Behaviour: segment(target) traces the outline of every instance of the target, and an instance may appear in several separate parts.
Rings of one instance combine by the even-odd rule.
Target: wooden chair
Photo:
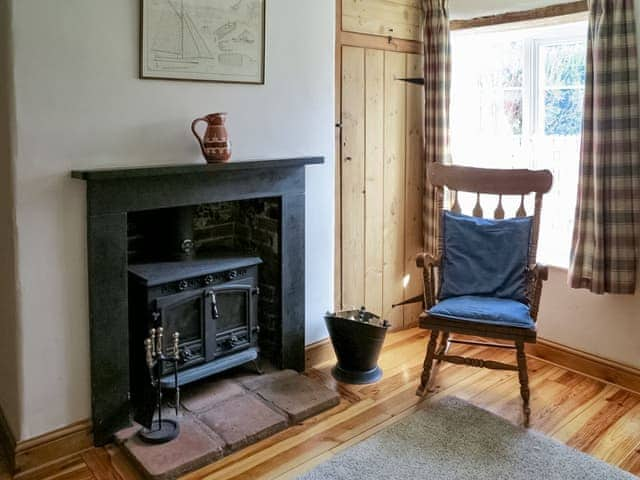
[[[437,302],[440,277],[439,269],[443,250],[442,219],[444,188],[448,188],[451,198],[451,212],[462,213],[458,199],[458,192],[473,192],[477,199],[472,215],[476,217],[484,217],[479,197],[484,194],[499,196],[498,205],[494,212],[494,219],[503,219],[505,215],[502,200],[503,196],[520,196],[520,205],[516,213],[517,218],[527,216],[524,199],[526,195],[535,194],[532,232],[528,255],[527,282],[527,294],[532,320],[536,322],[543,280],[548,279],[548,271],[546,267],[536,263],[536,254],[543,194],[550,190],[553,180],[550,171],[510,170],[484,169],[459,166],[447,166],[433,163],[428,168],[428,178],[435,190],[435,198],[438,215],[440,237],[436,256],[425,253],[419,254],[416,259],[418,267],[423,269],[425,312],[420,315],[419,327],[431,330],[419,388],[417,394],[424,397],[427,393],[434,361],[438,364],[443,361],[464,365],[493,369],[518,371],[524,416],[524,425],[528,428],[530,416],[528,377],[524,343],[536,343],[536,328],[526,328],[491,324],[476,320],[469,321],[430,316],[428,312]],[[450,343],[492,346],[516,350],[517,365],[447,354]],[[488,343],[465,339],[452,339],[451,334],[488,338],[508,342]]]

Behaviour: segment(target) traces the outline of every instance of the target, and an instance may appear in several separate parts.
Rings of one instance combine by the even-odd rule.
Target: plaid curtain
[[[635,290],[640,218],[640,131],[638,71],[633,0],[590,0],[590,6],[584,111],[577,204],[568,283],[574,288],[585,288],[595,293],[633,294]]]
[[[451,70],[450,57],[450,36],[447,0],[423,0],[424,18],[425,18],[423,35],[424,51],[425,109],[425,161],[449,163],[449,99]],[[423,214],[425,252],[436,254],[439,248],[438,215],[435,190],[426,181]]]

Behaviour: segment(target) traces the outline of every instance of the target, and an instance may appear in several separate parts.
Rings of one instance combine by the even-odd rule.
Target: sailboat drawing
[[[184,79],[256,83],[264,83],[264,42],[265,0],[142,0],[141,77],[147,78]]]
[[[182,65],[187,67],[199,64],[201,60],[212,60],[213,56],[207,43],[198,30],[194,21],[184,5],[184,0],[173,1],[166,0],[167,7],[164,11],[158,25],[158,32],[151,46],[152,54],[152,60],[157,68],[178,68]]]

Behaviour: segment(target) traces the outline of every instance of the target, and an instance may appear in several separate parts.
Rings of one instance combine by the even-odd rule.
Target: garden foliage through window
[[[562,267],[568,266],[577,188],[584,88],[587,22],[581,22],[526,29],[515,29],[489,32],[471,31],[452,32],[451,153],[454,164],[493,168],[513,168],[550,169],[554,176],[554,186],[544,199],[538,257],[541,262]],[[475,196],[469,195],[461,199],[463,211],[470,212],[475,202]],[[506,216],[514,216],[520,199],[505,203]],[[493,205],[482,203],[486,211],[492,211]],[[532,212],[532,204],[526,210]]]

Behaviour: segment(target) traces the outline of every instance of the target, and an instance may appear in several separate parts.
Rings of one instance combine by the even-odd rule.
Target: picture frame
[[[140,53],[140,78],[151,79],[185,80],[230,83],[265,84],[265,32],[266,0],[141,0]]]

